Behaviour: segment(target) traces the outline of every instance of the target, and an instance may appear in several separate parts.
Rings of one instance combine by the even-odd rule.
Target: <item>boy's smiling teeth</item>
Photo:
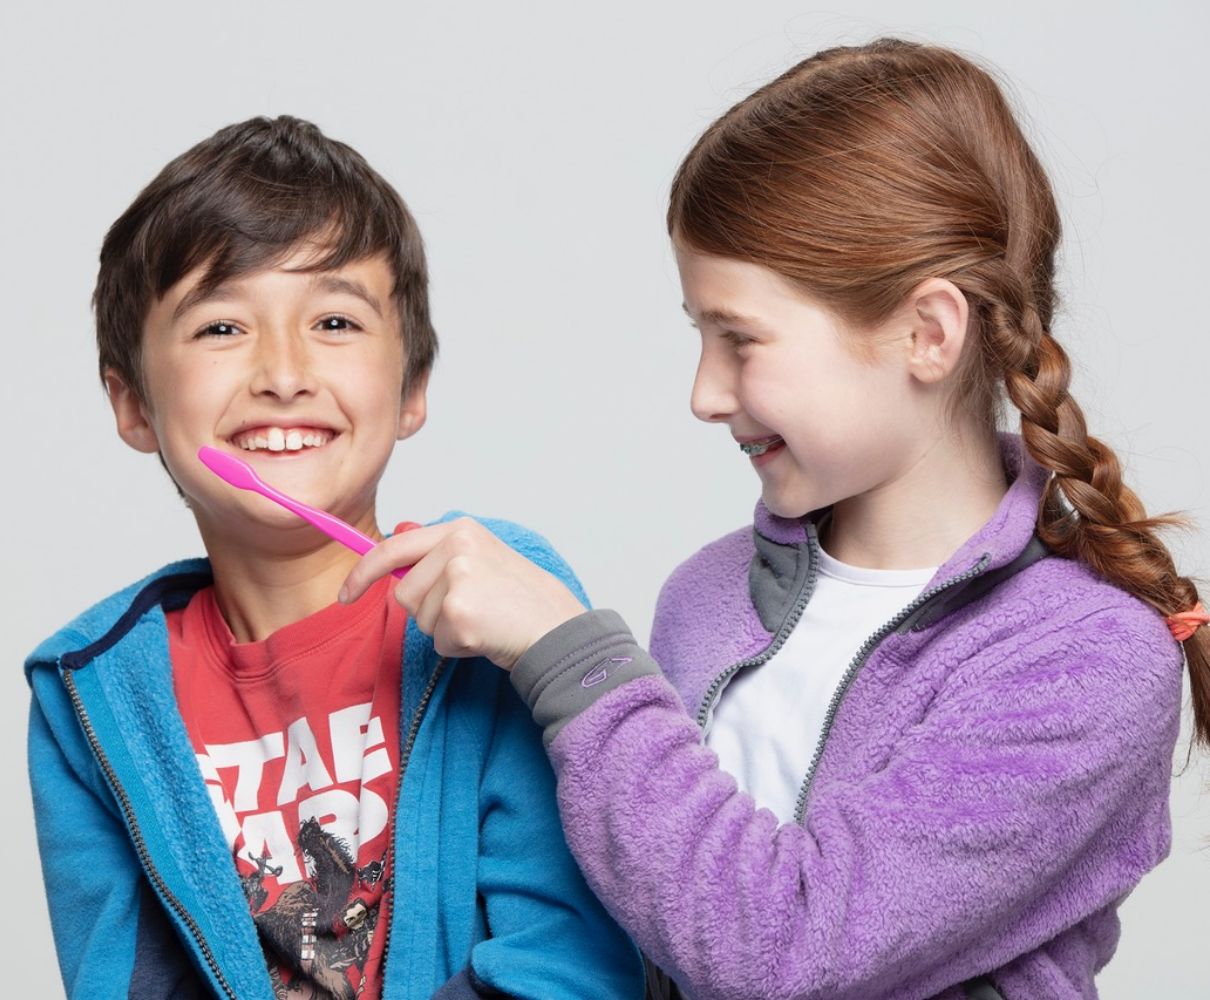
[[[298,428],[260,427],[234,436],[231,441],[241,449],[250,451],[265,450],[277,452],[288,451],[299,451],[305,448],[322,447],[334,437],[334,432],[317,428]]]

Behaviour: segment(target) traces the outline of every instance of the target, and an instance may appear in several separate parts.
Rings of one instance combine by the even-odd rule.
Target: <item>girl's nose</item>
[[[255,395],[269,395],[285,400],[314,393],[315,385],[308,349],[303,335],[290,331],[277,330],[264,332],[257,341],[255,370],[250,388]]]
[[[738,408],[735,390],[735,375],[728,365],[713,352],[704,347],[700,358],[691,393],[691,410],[698,419],[708,422],[726,421]]]

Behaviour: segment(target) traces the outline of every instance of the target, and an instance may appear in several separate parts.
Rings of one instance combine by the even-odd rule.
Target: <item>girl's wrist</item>
[[[513,685],[534,714],[535,721],[544,729],[544,742],[548,745],[566,723],[618,686],[648,674],[659,674],[659,667],[638,644],[620,616],[614,611],[605,609],[581,610],[581,614],[565,621],[542,637],[517,660],[511,675]]]

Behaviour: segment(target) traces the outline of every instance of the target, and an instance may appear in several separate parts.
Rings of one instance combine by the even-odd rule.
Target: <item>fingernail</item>
[[[337,596],[338,602],[343,603],[348,603],[349,592],[347,586],[342,586]]]

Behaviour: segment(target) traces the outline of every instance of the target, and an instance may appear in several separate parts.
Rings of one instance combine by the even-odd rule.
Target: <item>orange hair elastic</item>
[[[1210,615],[1206,611],[1200,600],[1192,609],[1167,616],[1166,621],[1176,641],[1182,642],[1190,638],[1199,627],[1210,623]]]

